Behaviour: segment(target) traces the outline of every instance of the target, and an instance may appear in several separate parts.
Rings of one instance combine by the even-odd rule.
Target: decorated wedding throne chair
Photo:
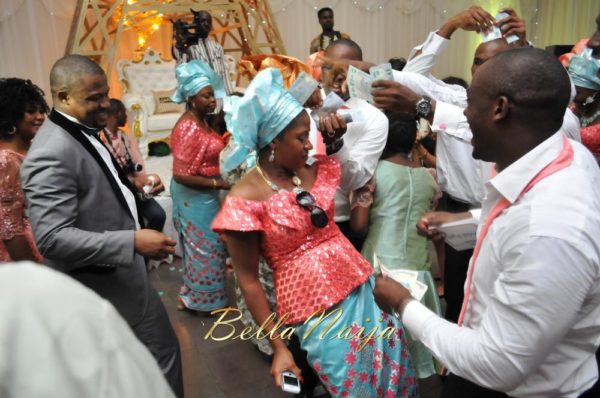
[[[135,60],[122,59],[117,64],[117,70],[120,81],[123,87],[123,95],[122,100],[127,110],[130,130],[137,138],[143,158],[148,158],[148,145],[153,142],[164,140],[169,137],[172,130],[178,119],[185,110],[185,105],[172,102],[170,97],[177,85],[175,74],[176,60],[165,60],[153,48],[148,48],[143,54],[141,59]]]
[[[148,157],[148,147],[151,142],[164,141],[169,137],[174,126],[185,109],[184,104],[175,104],[169,98],[177,86],[175,75],[176,61],[163,59],[160,54],[149,47],[139,60],[122,59],[117,64],[118,76],[123,88],[122,100],[127,110],[130,131],[135,135],[139,145],[140,151],[144,158],[147,172],[159,175],[165,187],[165,191],[155,198],[166,214],[166,220],[163,232],[172,238],[177,242],[176,255],[181,257],[182,250],[172,218],[172,202],[169,191],[172,174],[172,156]],[[150,268],[157,267],[160,262],[151,260],[149,264]],[[171,263],[173,259],[170,255],[166,262]]]

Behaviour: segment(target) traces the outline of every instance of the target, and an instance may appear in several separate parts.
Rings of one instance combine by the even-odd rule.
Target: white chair
[[[185,109],[184,105],[176,106],[168,101],[168,92],[173,92],[177,85],[175,74],[176,61],[162,59],[160,53],[148,47],[140,60],[120,60],[117,64],[117,70],[120,82],[123,86],[123,102],[126,107],[131,130],[137,137],[142,155],[147,159],[149,143],[167,138],[178,119]]]

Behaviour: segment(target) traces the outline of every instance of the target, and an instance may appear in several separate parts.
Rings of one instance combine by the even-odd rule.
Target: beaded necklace
[[[278,192],[285,192],[288,190],[281,188],[270,180],[260,166],[257,161],[256,168],[259,174],[265,182],[273,191]],[[301,186],[302,182],[300,178],[299,178],[294,171],[294,174],[292,178],[292,182],[295,187],[293,189],[294,192],[297,193],[303,190]]]
[[[580,119],[582,127],[586,127],[588,126],[597,119],[600,115],[600,108],[599,110],[590,116],[588,117],[582,116]]]

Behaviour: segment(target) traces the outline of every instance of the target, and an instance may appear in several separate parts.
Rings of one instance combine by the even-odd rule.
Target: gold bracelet
[[[217,183],[215,178],[212,179],[213,189],[215,189],[216,191],[217,187]]]

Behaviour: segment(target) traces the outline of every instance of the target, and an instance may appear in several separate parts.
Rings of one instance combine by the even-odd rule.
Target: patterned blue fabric
[[[574,84],[576,86],[593,90],[600,90],[600,77],[598,74],[600,67],[600,60],[596,59],[591,56],[591,49],[587,49],[582,55],[575,55],[571,57],[568,70]]]
[[[183,284],[180,290],[179,298],[188,309],[207,312],[227,306],[225,260],[226,254],[224,244],[219,235],[211,230],[210,225],[220,208],[219,191],[202,191],[189,188],[172,179],[170,190],[173,200],[173,220],[178,231],[183,250],[182,264],[184,268]]]
[[[408,351],[404,331],[401,324],[396,318],[381,311],[376,305],[372,291],[374,287],[374,280],[372,276],[367,282],[357,288],[343,301],[327,311],[328,317],[320,321],[318,316],[311,318],[299,326],[295,325],[295,332],[299,338],[302,348],[306,350],[309,363],[318,374],[321,380],[333,397],[369,398],[374,397],[419,397],[417,380]],[[380,335],[388,326],[391,330],[390,337]],[[361,327],[364,327],[362,334],[358,334]],[[367,338],[373,330],[372,338]]]

